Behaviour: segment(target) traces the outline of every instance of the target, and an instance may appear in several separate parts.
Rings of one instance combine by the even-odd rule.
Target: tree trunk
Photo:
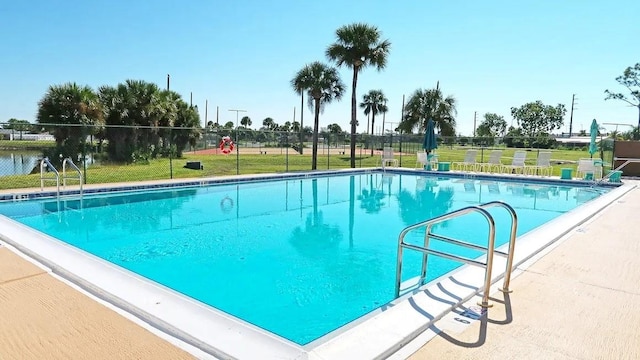
[[[358,69],[354,64],[353,68],[352,92],[351,107],[351,125],[350,148],[350,164],[351,168],[355,168],[356,141],[356,113],[357,107],[356,90]]]
[[[373,158],[374,148],[374,139],[375,135],[374,133],[375,115],[375,111],[372,111],[371,124],[371,155]]]
[[[312,170],[316,170],[317,166],[318,146],[319,119],[320,109],[320,98],[314,98],[315,105],[314,124],[313,133],[312,156]]]

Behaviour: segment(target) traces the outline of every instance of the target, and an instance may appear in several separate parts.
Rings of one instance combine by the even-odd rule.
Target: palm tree
[[[375,116],[379,113],[386,113],[388,110],[386,103],[388,100],[383,94],[382,90],[371,90],[363,96],[363,100],[360,106],[364,110],[364,114],[367,115],[371,114],[371,133],[373,136],[374,130]],[[371,146],[371,156],[373,156],[373,146]]]
[[[273,119],[269,117],[268,117],[264,119],[262,124],[263,124],[264,127],[268,129],[266,130],[272,130],[274,126],[275,123]]]
[[[419,132],[424,131],[428,120],[433,119],[435,126],[440,132],[441,136],[455,136],[455,128],[456,124],[455,117],[457,113],[456,106],[456,101],[451,95],[444,98],[440,89],[438,87],[429,90],[417,89],[409,99],[406,105],[402,121],[398,128],[404,132],[411,133],[416,127]]]
[[[43,127],[54,134],[57,146],[56,153],[62,154],[76,160],[81,148],[85,144],[88,131],[85,127],[76,125],[86,125],[90,126],[101,125],[103,120],[103,114],[98,96],[90,87],[77,85],[76,83],[65,83],[67,84],[50,86],[48,90],[38,104],[37,122],[42,125],[52,124]]]
[[[355,168],[357,100],[356,92],[358,73],[367,66],[372,66],[381,71],[386,65],[391,44],[388,40],[380,41],[381,34],[377,27],[362,23],[354,23],[354,24],[343,26],[336,30],[337,41],[328,47],[326,54],[329,59],[336,62],[337,66],[343,66],[351,68],[353,72],[352,85],[351,110],[351,137],[350,146],[351,168]]]
[[[240,124],[246,128],[247,128],[252,125],[252,121],[251,120],[248,116],[244,116],[240,121]]]
[[[330,103],[334,100],[339,100],[342,96],[345,90],[345,86],[342,82],[336,69],[320,62],[314,62],[303,67],[294,77],[291,81],[291,85],[296,93],[301,94],[305,92],[308,94],[309,106],[314,106],[315,113],[314,120],[312,154],[312,170],[317,169],[318,136],[319,126],[319,116],[321,111],[325,105]]]

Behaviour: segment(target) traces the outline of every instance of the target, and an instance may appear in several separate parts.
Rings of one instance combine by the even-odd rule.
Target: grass
[[[198,155],[190,153],[186,153],[183,158],[170,160],[166,158],[152,160],[147,164],[113,165],[106,164],[89,166],[86,170],[86,183],[91,184],[169,179],[173,171],[173,178],[187,178],[206,177],[226,175],[235,175],[237,171],[235,154],[223,155]],[[311,169],[311,157],[309,153],[303,155],[295,154],[288,155],[282,154],[255,155],[251,154],[240,155],[238,166],[239,174],[279,173],[280,172],[307,171]],[[564,164],[554,164],[552,173],[558,177],[561,168],[573,168],[575,175],[576,161],[581,158],[589,158],[587,151],[568,150],[553,151],[552,161],[560,161]],[[10,189],[40,187],[40,175],[35,173],[30,175],[16,175],[3,177],[0,183],[0,189]],[[317,170],[350,168],[350,160],[348,155],[333,155],[327,156],[321,153],[318,159]],[[466,148],[441,148],[436,151],[440,161],[456,162],[464,159]],[[380,155],[369,156],[369,152],[363,152],[361,157],[357,151],[356,158],[356,167],[378,167]],[[414,168],[416,164],[416,153],[403,154],[401,166],[407,168]],[[183,168],[187,161],[201,161],[204,170],[195,170]],[[510,163],[512,155],[517,149],[504,149],[502,161],[505,164]],[[478,162],[488,161],[490,150],[479,151],[477,158]],[[527,153],[527,164],[533,165],[537,156],[537,150],[533,150]],[[55,182],[47,179],[44,186],[53,186]],[[74,185],[78,182],[70,179],[67,184]],[[400,159],[399,153],[395,158]]]
[[[54,148],[57,144],[53,141],[31,141],[23,140],[25,141],[16,140],[12,141],[8,140],[0,140],[0,149],[5,150],[35,150],[40,151],[46,148]]]

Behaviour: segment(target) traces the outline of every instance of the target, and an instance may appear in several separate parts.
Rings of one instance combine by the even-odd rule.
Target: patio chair
[[[390,164],[396,167],[398,166],[398,160],[394,158],[394,153],[393,148],[389,147],[384,147],[381,156],[381,167],[384,169],[386,165]]]
[[[597,170],[595,165],[593,159],[579,159],[576,171],[576,177],[579,179],[589,179],[594,180],[596,175]]]
[[[551,176],[552,172],[552,167],[550,162],[551,160],[551,152],[545,151],[547,152],[540,152],[535,165],[525,165],[525,173],[527,172],[531,175],[538,175],[538,174],[542,175],[546,174],[547,176]]]
[[[493,171],[494,169],[498,171],[500,170],[502,166],[501,159],[502,154],[502,150],[494,150],[490,153],[488,161],[485,163],[480,163],[478,164],[478,168],[482,171],[494,172]]]
[[[526,158],[526,151],[516,151],[512,159],[512,163],[507,165],[502,165],[502,172],[504,173],[508,171],[508,173],[518,173],[518,169],[524,175],[525,162]]]
[[[477,150],[471,149],[466,151],[464,159],[462,162],[453,162],[451,165],[453,170],[457,169],[461,171],[467,171],[469,170],[474,171],[477,169],[477,165],[476,160]]]
[[[422,151],[418,151],[417,153],[416,166],[417,169],[424,169],[428,162],[427,160],[427,156],[426,152]]]

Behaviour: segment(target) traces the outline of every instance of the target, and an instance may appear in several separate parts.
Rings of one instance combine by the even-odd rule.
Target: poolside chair
[[[553,169],[550,162],[551,160],[551,152],[540,152],[535,165],[525,165],[525,173],[529,173],[531,175],[542,175],[546,174],[547,176],[551,176],[552,170]]]
[[[482,171],[493,172],[494,170],[498,171],[500,170],[502,166],[501,159],[502,154],[502,150],[492,150],[489,156],[488,162],[484,163],[480,163],[478,164],[478,168]]]
[[[526,151],[516,151],[512,159],[512,163],[508,165],[502,165],[502,173],[515,173],[517,174],[519,170],[524,175],[525,162],[526,158]]]
[[[578,179],[589,179],[587,178],[595,179],[596,173],[596,167],[592,159],[579,159],[576,171],[576,175]]]
[[[417,153],[416,166],[417,169],[424,169],[428,162],[427,161],[427,156],[426,152],[422,151],[418,151]]]
[[[477,150],[471,149],[466,151],[464,159],[462,162],[453,162],[451,165],[453,170],[457,169],[461,171],[476,171],[477,167],[476,158]]]
[[[393,148],[389,147],[384,147],[381,156],[381,165],[384,170],[385,166],[390,164],[396,167],[398,166],[398,160],[394,158],[394,153]]]

